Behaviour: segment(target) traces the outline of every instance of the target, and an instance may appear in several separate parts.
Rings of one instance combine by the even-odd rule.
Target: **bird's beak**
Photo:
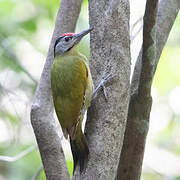
[[[86,35],[93,30],[93,28],[89,28],[89,29],[83,31],[79,33],[74,35],[74,36],[76,40],[75,40],[77,45],[77,42],[78,44],[80,40]]]

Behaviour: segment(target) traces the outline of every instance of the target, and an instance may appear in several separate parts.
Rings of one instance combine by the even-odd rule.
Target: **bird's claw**
[[[104,96],[106,101],[108,101],[106,88],[105,85],[107,83],[115,77],[115,75],[108,74],[105,78],[104,77],[96,88],[93,95],[93,99],[95,99],[97,95],[97,93],[101,88],[103,92],[103,94]]]

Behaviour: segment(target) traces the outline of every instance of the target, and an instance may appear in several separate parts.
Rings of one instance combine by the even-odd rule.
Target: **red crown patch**
[[[61,35],[63,36],[72,36],[76,33],[65,33],[63,34]]]

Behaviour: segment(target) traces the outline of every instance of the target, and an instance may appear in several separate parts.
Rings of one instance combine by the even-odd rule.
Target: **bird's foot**
[[[104,91],[103,92],[104,97],[106,101],[108,101],[106,88],[105,85],[106,84],[112,80],[115,76],[115,75],[108,74],[105,78],[103,78],[99,84],[95,89],[93,95],[93,100],[96,98],[99,91],[100,90]]]

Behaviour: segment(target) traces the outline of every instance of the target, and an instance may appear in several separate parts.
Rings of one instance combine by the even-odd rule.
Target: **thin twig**
[[[137,36],[143,28],[143,24],[136,32],[133,36],[132,34],[130,38],[131,42],[132,43]]]
[[[139,17],[141,18],[137,19],[137,21],[135,21],[135,22],[132,26],[130,34],[130,38],[131,42],[132,43],[137,36],[143,28],[143,23],[139,28],[134,34],[135,35],[132,35],[135,28],[143,19],[143,17]]]
[[[10,45],[4,42],[2,44],[1,42],[1,47],[6,54],[5,54],[8,58],[12,60],[12,62],[18,66],[36,85],[38,83],[36,79],[32,76],[30,72],[28,72],[26,68],[20,63],[17,57],[11,49],[13,48],[11,47],[10,46]],[[1,38],[3,39],[2,36]]]
[[[136,20],[134,24],[132,26],[130,34],[132,34],[132,33],[137,25],[138,24],[143,20],[143,17],[140,17],[140,18]]]
[[[22,158],[27,155],[31,152],[35,150],[37,147],[37,145],[32,145],[34,146],[31,146],[17,155],[13,157],[7,156],[0,156],[0,162],[14,162]]]
[[[40,174],[43,169],[43,168],[42,164],[37,171],[35,173],[31,179],[32,180],[37,180],[37,178],[38,178]]]
[[[11,95],[15,96],[17,100],[22,102],[26,104],[30,103],[27,101],[26,101],[19,96],[19,94],[18,94],[14,91],[5,87],[0,83],[0,90],[2,90],[5,96],[6,93]]]
[[[146,165],[147,169],[153,173],[156,174],[161,177],[165,177],[165,175],[163,175],[163,174],[159,172],[155,169],[154,168],[149,166],[150,165]]]
[[[3,90],[4,96],[5,94],[8,98],[8,99],[12,106],[14,110],[18,120],[21,121],[21,117],[18,112],[15,105],[14,104],[10,96],[9,95],[9,91],[7,89],[3,88],[3,86],[1,86],[1,83],[0,85],[0,89],[2,87],[2,92]],[[7,91],[6,92],[6,90],[7,90]]]

